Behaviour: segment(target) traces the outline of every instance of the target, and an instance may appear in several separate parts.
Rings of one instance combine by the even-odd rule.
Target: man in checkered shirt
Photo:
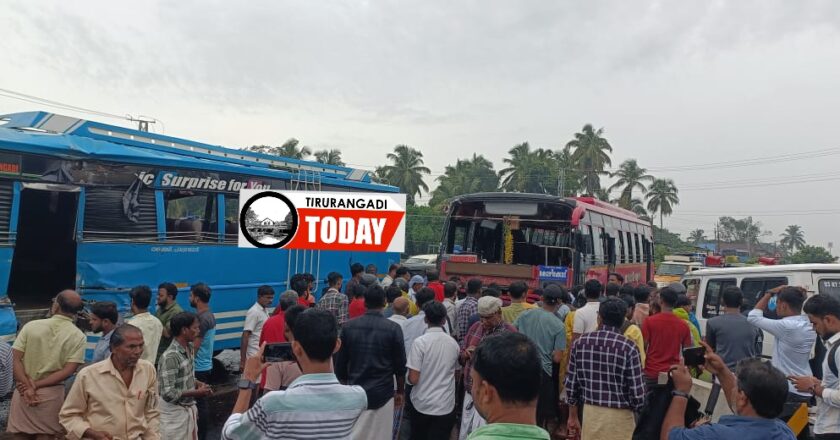
[[[627,310],[626,304],[621,299],[613,298],[601,303],[598,314],[600,329],[583,335],[575,341],[571,349],[565,385],[569,393],[568,401],[570,408],[568,423],[569,434],[581,433],[583,439],[631,439],[635,428],[634,411],[640,410],[644,403],[645,389],[639,351],[633,342],[621,334],[620,329]],[[583,403],[584,423],[581,428],[577,407]]]

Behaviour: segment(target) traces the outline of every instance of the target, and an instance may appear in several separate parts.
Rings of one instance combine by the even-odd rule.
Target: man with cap
[[[392,285],[398,287],[402,293],[401,296],[409,301],[409,316],[413,316],[419,313],[419,309],[416,305],[412,295],[409,294],[410,289],[409,288],[408,281],[401,277],[397,277],[394,281]]]
[[[417,302],[416,297],[417,293],[425,286],[425,280],[423,276],[419,275],[415,275],[409,280],[408,285],[409,290],[408,292],[411,298],[415,302]]]
[[[566,335],[564,323],[556,317],[555,313],[560,304],[560,298],[567,294],[563,287],[552,284],[545,288],[541,297],[542,307],[524,311],[514,322],[514,326],[523,334],[529,337],[536,345],[539,351],[542,369],[540,392],[537,404],[537,424],[547,429],[549,423],[557,419],[557,393],[560,384],[553,381],[553,371],[562,360],[563,352],[566,348]]]
[[[473,362],[472,356],[476,348],[486,337],[507,332],[517,332],[516,328],[503,321],[501,311],[502,299],[491,296],[486,296],[479,299],[477,303],[477,310],[480,317],[479,321],[472,325],[466,333],[461,343],[460,362],[464,366],[463,375],[466,393],[464,397],[461,427],[459,434],[459,440],[463,440],[473,431],[487,423],[475,410],[471,394],[472,384],[472,377],[471,373]]]

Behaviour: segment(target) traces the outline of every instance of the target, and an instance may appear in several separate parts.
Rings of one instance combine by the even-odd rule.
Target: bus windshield
[[[664,275],[681,276],[689,271],[689,266],[677,264],[662,263],[657,267],[656,275]]]
[[[528,265],[567,266],[572,262],[573,236],[569,220],[572,207],[558,199],[557,202],[470,200],[459,203],[450,212],[445,252],[451,254],[475,254],[479,261],[489,263],[505,263],[504,247],[505,239],[510,241],[512,252],[508,257],[510,264]]]

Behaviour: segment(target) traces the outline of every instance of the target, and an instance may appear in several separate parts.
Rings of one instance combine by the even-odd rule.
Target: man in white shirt
[[[770,363],[787,376],[808,376],[812,374],[809,364],[810,353],[816,342],[816,334],[807,317],[801,313],[803,304],[807,293],[804,288],[792,286],[781,286],[770,290],[755,304],[755,308],[747,316],[748,322],[775,337],[774,353]],[[809,401],[811,397],[810,393],[797,390],[791,382],[789,388],[788,398],[783,411],[779,418],[786,421],[792,416],[801,403]],[[776,313],[781,319],[773,319],[765,318],[764,314],[772,297],[776,297]]]
[[[129,294],[131,299],[131,309],[133,316],[127,323],[139,328],[143,334],[144,345],[141,359],[145,360],[154,365],[156,360],[159,346],[163,330],[163,326],[159,319],[148,312],[148,308],[151,302],[152,294],[151,290],[149,286],[142,285],[132,288]]]
[[[393,282],[396,275],[397,270],[400,266],[394,263],[389,266],[388,274],[384,277],[380,284],[386,290]]]
[[[599,298],[603,289],[601,284],[598,280],[592,279],[586,282],[584,286],[585,295],[587,299],[586,305],[578,309],[575,313],[573,327],[572,342],[582,335],[597,330],[598,326],[598,313],[600,306]]]
[[[424,334],[414,339],[407,361],[409,383],[413,385],[411,392],[411,400],[413,408],[411,415],[411,439],[432,440],[449,438],[454,422],[455,392],[455,369],[458,364],[459,346],[453,338],[445,333],[443,327],[446,322],[446,308],[433,300],[427,302],[421,312],[428,327]]]
[[[408,319],[403,326],[403,335],[405,343],[405,347],[406,353],[410,353],[414,340],[424,334],[429,326],[426,322],[423,310],[424,306],[434,301],[434,291],[426,287],[419,290],[416,294],[416,304],[420,311],[418,314]],[[443,332],[448,333],[445,328]]]
[[[263,285],[258,288],[257,293],[257,299],[255,303],[247,312],[240,343],[240,372],[243,371],[247,357],[252,357],[259,351],[260,339],[263,326],[269,318],[267,308],[273,301],[275,295],[275,291],[271,286]]]
[[[823,375],[822,381],[810,375],[794,377],[793,382],[797,390],[801,392],[806,392],[815,396],[817,400],[816,420],[813,427],[816,439],[834,439],[840,437],[840,382],[838,371],[840,363],[840,352],[838,348],[840,344],[840,301],[833,297],[826,294],[822,294],[811,297],[804,306],[804,310],[817,333],[823,339],[827,352],[822,365]]]

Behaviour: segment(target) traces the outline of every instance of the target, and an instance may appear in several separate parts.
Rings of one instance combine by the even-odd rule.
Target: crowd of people
[[[806,403],[817,405],[813,432],[818,439],[840,439],[840,385],[837,348],[840,344],[840,301],[828,294],[808,298],[804,288],[784,285],[762,294],[746,314],[744,294],[735,286],[719,292],[724,313],[708,320],[701,330],[684,285],[676,283],[663,287],[625,284],[620,274],[611,274],[606,285],[593,279],[570,290],[554,283],[535,289],[518,280],[504,289],[476,278],[440,280],[436,271],[419,276],[394,263],[380,281],[376,267],[352,264],[348,281],[335,271],[327,275],[322,293],[315,295],[315,277],[296,273],[275,304],[275,290],[269,286],[258,287],[253,305],[247,312],[241,338],[239,394],[222,431],[222,439],[478,439],[795,439],[786,422]],[[0,344],[0,393],[13,389],[7,431],[22,438],[118,439],[205,439],[208,435],[210,380],[216,323],[211,308],[211,288],[201,283],[191,286],[188,312],[176,302],[178,288],[165,282],[158,287],[156,314],[148,313],[153,291],[145,285],[131,289],[131,316],[123,321],[114,302],[96,302],[88,311],[91,330],[102,334],[93,352],[92,362],[85,364],[86,336],[73,322],[83,310],[82,298],[70,289],[55,296],[51,318],[27,322],[12,345]],[[695,379],[710,380],[713,393],[721,389],[732,413],[711,424],[690,393]],[[284,343],[291,353],[288,358],[266,360],[266,348]],[[776,338],[771,361],[760,359],[764,336]],[[828,353],[821,365],[812,361],[818,335]],[[702,352],[700,362],[687,363],[686,348]],[[807,428],[798,437],[811,435]]]

